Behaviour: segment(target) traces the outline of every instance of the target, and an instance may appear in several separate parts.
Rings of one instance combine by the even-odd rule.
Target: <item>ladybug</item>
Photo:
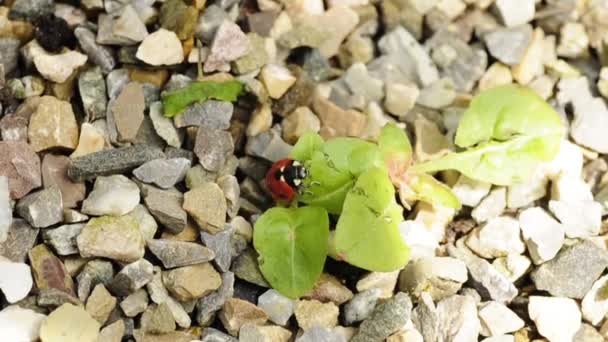
[[[303,181],[308,175],[307,169],[298,161],[290,159],[283,159],[273,164],[267,173],[265,180],[274,200],[277,202],[289,203],[293,201],[298,193],[303,183]]]

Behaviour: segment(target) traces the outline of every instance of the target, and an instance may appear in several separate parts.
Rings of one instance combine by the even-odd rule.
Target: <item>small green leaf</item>
[[[194,82],[187,86],[167,93],[163,95],[162,99],[164,110],[165,117],[173,117],[180,113],[193,103],[210,99],[225,101],[235,102],[240,94],[243,92],[243,85],[238,81],[233,80],[224,82],[204,81]]]
[[[417,199],[432,204],[438,204],[442,206],[458,210],[461,208],[461,204],[458,198],[454,194],[449,187],[435,179],[435,178],[427,174],[421,173],[410,175],[408,184],[415,193]]]
[[[291,150],[289,155],[292,159],[304,162],[311,159],[314,151],[320,150],[324,142],[322,138],[316,133],[312,132],[306,132],[299,138],[297,142]]]
[[[395,125],[391,123],[384,126],[378,140],[378,145],[382,155],[385,164],[388,170],[390,177],[394,184],[399,184],[400,180],[410,166],[412,159],[412,147],[406,132]]]
[[[551,106],[530,89],[515,85],[505,85],[488,90],[476,96],[462,118],[456,133],[455,144],[468,150],[458,153],[452,153],[434,160],[415,165],[412,169],[418,172],[432,172],[450,169],[455,169],[471,178],[500,185],[509,185],[527,179],[539,162],[553,159],[558,152],[563,131],[561,120]]]
[[[290,298],[298,298],[313,288],[323,269],[328,249],[329,223],[327,212],[321,208],[311,206],[299,208],[273,208],[267,211],[256,221],[254,229],[254,246],[260,255],[260,269],[267,281],[271,284],[273,288]]]
[[[303,183],[304,191],[297,199],[303,203],[324,208],[332,214],[339,214],[342,210],[344,198],[355,182],[358,175],[370,167],[378,164],[379,159],[374,157],[380,155],[376,153],[377,145],[355,138],[336,138],[323,143],[319,149],[315,150],[309,160],[303,160],[308,170],[308,176]]]
[[[403,220],[402,209],[396,202],[394,188],[385,169],[381,168],[373,168],[360,175],[355,185],[349,192],[344,203],[343,211],[337,224],[335,242],[337,255],[343,260],[358,267],[373,271],[388,272],[400,269],[408,262],[410,250],[402,238],[398,225]]]

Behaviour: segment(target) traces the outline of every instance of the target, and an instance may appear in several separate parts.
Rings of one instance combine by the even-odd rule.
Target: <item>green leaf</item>
[[[166,117],[173,117],[180,113],[193,103],[210,99],[225,101],[235,102],[240,94],[243,92],[243,85],[238,81],[233,80],[224,82],[204,81],[194,82],[187,86],[167,93],[162,96],[162,100],[164,109],[164,113]]]
[[[329,222],[327,212],[321,208],[311,206],[299,208],[273,208],[267,211],[256,221],[254,229],[254,246],[260,256],[260,269],[266,279],[277,291],[290,298],[298,298],[313,288],[323,269],[328,249]]]
[[[312,132],[306,132],[299,138],[297,142],[291,150],[289,155],[292,159],[304,162],[311,159],[314,151],[320,150],[324,142],[322,138],[316,133]]]
[[[510,185],[528,178],[539,162],[551,160],[557,155],[563,131],[561,119],[551,106],[530,89],[515,85],[505,85],[485,91],[476,96],[462,118],[456,133],[455,144],[468,150],[458,153],[452,153],[434,160],[415,165],[412,169],[418,172],[433,172],[450,169],[455,169],[471,178],[500,185]]]
[[[398,127],[394,124],[391,123],[384,126],[379,137],[378,144],[380,150],[385,164],[388,170],[390,177],[394,184],[398,184],[400,179],[405,174],[411,163],[412,159],[412,147],[406,132]]]
[[[449,187],[435,179],[435,178],[427,174],[421,173],[417,174],[410,174],[409,180],[408,184],[415,193],[417,199],[434,205],[438,204],[442,206],[458,210],[461,208],[461,204],[458,198],[454,194]]]
[[[377,146],[371,143],[355,138],[336,138],[323,143],[319,149],[315,150],[309,160],[304,161],[309,173],[303,184],[305,190],[297,199],[303,203],[324,208],[332,214],[339,214],[342,210],[342,206],[347,193],[352,187],[360,173],[380,162]]]
[[[400,269],[406,264],[409,258],[410,250],[401,236],[398,224],[403,220],[402,209],[396,202],[394,188],[385,169],[381,168],[373,168],[360,175],[355,185],[349,192],[344,203],[344,207],[336,228],[335,244],[337,255],[343,260],[358,267],[373,271],[388,272]]]

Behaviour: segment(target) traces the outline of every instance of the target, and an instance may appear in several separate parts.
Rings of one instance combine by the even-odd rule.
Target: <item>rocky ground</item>
[[[608,2],[599,0],[158,0],[0,0],[0,340],[57,342],[182,341],[226,342],[231,341],[305,342],[378,341],[596,342],[608,340],[608,243],[608,162],[608,67]],[[415,144],[415,158],[423,161],[452,148],[454,130],[471,97],[482,90],[512,82],[529,86],[556,108],[569,132],[555,161],[543,165],[522,184],[500,188],[451,173],[442,175],[465,206],[460,212],[418,203],[402,224],[403,235],[412,248],[412,260],[403,270],[390,273],[368,272],[331,259],[311,294],[293,301],[272,290],[259,271],[252,241],[252,225],[262,212],[273,205],[262,178],[273,161],[284,158],[302,133],[312,129],[326,138],[349,135],[374,141],[385,122],[404,122]],[[164,117],[160,94],[183,87],[194,80],[241,80],[248,92],[235,103],[212,100],[195,104],[173,119]]]

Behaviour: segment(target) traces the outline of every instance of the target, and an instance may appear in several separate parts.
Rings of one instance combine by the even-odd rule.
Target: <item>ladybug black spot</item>
[[[67,47],[74,48],[76,44],[76,39],[72,30],[64,19],[57,17],[53,14],[46,15],[42,15],[34,20],[35,30],[35,38],[40,45],[47,51],[56,53],[61,51],[62,47]]]

